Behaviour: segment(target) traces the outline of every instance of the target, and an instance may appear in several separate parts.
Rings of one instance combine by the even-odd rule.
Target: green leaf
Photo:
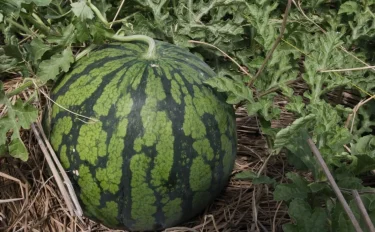
[[[105,27],[104,26],[102,23],[96,22],[95,24],[91,24],[90,27],[90,34],[92,35],[94,43],[100,44],[104,42],[106,38],[105,35],[105,34],[109,32],[109,33],[113,33],[113,31]]]
[[[341,175],[337,175],[337,184],[340,188],[351,189],[355,189],[360,190],[363,188],[362,181],[362,180],[353,176],[352,175],[352,174],[345,172],[347,173],[345,173]]]
[[[371,157],[368,155],[356,155],[353,160],[353,163],[348,166],[347,167],[348,171],[350,171],[355,175],[357,175],[368,172],[368,171],[375,170],[375,156]]]
[[[14,58],[19,62],[23,61],[23,56],[18,46],[14,45],[5,45],[7,46],[3,46],[4,51],[6,56],[8,56]]]
[[[283,231],[309,232],[328,232],[328,225],[327,214],[324,209],[319,207],[312,209],[309,204],[305,201],[301,199],[295,199],[290,203],[288,211],[289,214],[292,218],[294,222],[293,224],[287,224],[283,226]]]
[[[72,3],[71,5],[73,13],[83,21],[87,19],[92,19],[94,16],[94,14],[90,7],[87,4],[86,0],[81,0],[78,2]]]
[[[323,95],[336,88],[350,83],[350,80],[344,76],[337,75],[333,72],[323,73],[319,72],[319,70],[335,69],[337,67],[344,67],[346,61],[344,53],[340,52],[340,47],[343,43],[342,38],[342,33],[338,33],[336,29],[328,32],[323,36],[318,34],[309,38],[304,37],[305,46],[304,50],[309,53],[304,63],[305,68],[305,72],[302,76],[305,81],[310,87],[310,91],[305,92],[304,96],[310,100],[311,104],[314,104],[320,102]]]
[[[348,1],[344,3],[340,6],[340,8],[338,14],[343,14],[345,13],[349,15],[355,13],[359,11],[359,7],[357,2],[352,1]]]
[[[234,177],[235,179],[242,180],[251,180],[255,178],[257,178],[257,174],[255,172],[251,171],[243,171],[239,173],[237,173]]]
[[[255,115],[260,111],[264,108],[263,107],[262,103],[258,102],[250,102],[246,104],[246,107],[248,115],[251,116]]]
[[[2,81],[0,81],[0,104],[5,104],[7,101],[6,94],[4,90],[4,86],[3,88],[4,85]]]
[[[9,145],[9,153],[12,157],[22,159],[20,160],[27,161],[28,157],[28,152],[26,147],[20,138],[16,138],[12,140]]]
[[[7,134],[9,130],[13,129],[13,126],[12,121],[8,115],[7,116],[3,116],[0,121],[0,145],[5,145],[7,141]],[[17,131],[14,132],[14,133],[19,135],[19,131],[18,133],[19,128],[17,126]]]
[[[61,28],[59,32],[63,35],[57,35],[59,36],[54,35],[47,37],[47,40],[49,43],[59,45],[65,47],[69,47],[74,41],[75,43],[76,32],[75,28],[73,24],[70,24],[66,26]]]
[[[356,121],[355,121],[353,133],[357,141],[362,137],[371,134],[373,134],[372,131],[375,126],[375,120],[373,119],[373,115],[375,115],[375,101],[373,100],[369,102],[368,102],[360,107],[357,113]],[[366,142],[364,139],[361,143]],[[375,78],[374,80],[375,85],[375,82]],[[374,90],[375,88],[374,84],[374,86]],[[362,146],[364,145],[359,145]],[[356,149],[355,147],[354,150]]]
[[[96,1],[92,1],[99,10],[104,17],[106,18],[106,13],[112,8],[112,4],[111,3],[106,1],[107,0],[94,0]],[[120,4],[120,2],[117,2],[117,4]],[[119,6],[120,5],[116,6],[119,7]],[[117,11],[117,8],[116,9]]]
[[[24,2],[29,3],[31,3],[32,2],[36,4],[38,6],[48,6],[51,2],[53,0],[27,0]]]
[[[279,108],[275,107],[274,106],[274,96],[272,95],[268,95],[261,98],[256,102],[249,102],[246,106],[247,111],[249,116],[260,114],[266,121],[270,121],[277,118],[280,114],[281,110]]]
[[[357,143],[353,144],[351,148],[351,154],[354,155],[367,155],[375,158],[375,136],[371,135],[367,135],[358,139]]]
[[[17,63],[18,63],[16,59],[12,57],[7,56],[4,51],[3,48],[0,48],[0,73],[9,72],[17,68]]]
[[[276,138],[274,142],[274,147],[277,148],[281,148],[289,144],[289,143],[293,143],[294,136],[292,135],[298,135],[300,131],[307,128],[309,124],[315,121],[316,115],[312,114],[305,116],[297,119],[289,126],[281,130],[277,133]]]
[[[227,101],[230,104],[236,104],[240,102],[241,101],[246,100],[250,102],[254,102],[252,90],[243,83],[241,83],[226,77],[215,77],[217,78],[212,78],[204,82],[207,84],[214,88],[215,88],[220,92],[225,92],[229,95]]]
[[[252,4],[247,4],[248,8],[248,14],[244,15],[251,24],[256,28],[257,32],[255,39],[258,43],[263,45],[266,50],[271,48],[274,41],[277,36],[277,32],[270,22],[271,18],[270,16],[272,11],[276,9],[279,4],[275,2],[266,4],[263,0],[263,2],[255,2]]]
[[[296,96],[290,99],[292,100],[286,105],[286,109],[290,111],[294,112],[300,115],[304,115],[305,109],[305,105],[301,96]]]
[[[309,187],[312,193],[317,193],[323,190],[328,188],[328,185],[325,183],[314,182],[310,184],[309,183]]]
[[[320,180],[321,175],[320,168],[313,155],[310,147],[307,142],[309,138],[308,131],[307,133],[307,128],[301,128],[290,136],[290,142],[284,146],[290,151],[287,154],[288,161],[298,169],[303,170],[307,170],[311,171],[315,179]]]
[[[276,180],[267,176],[263,175],[262,175],[258,177],[253,179],[253,184],[261,184],[276,185]]]
[[[298,232],[298,228],[297,226],[290,223],[285,223],[287,224],[283,224],[282,227],[283,232]]]
[[[67,72],[70,68],[70,64],[74,62],[74,57],[72,52],[70,48],[66,48],[63,52],[53,55],[50,59],[42,61],[39,67],[39,70],[37,74],[41,81],[46,82],[49,80],[55,80],[57,76],[60,72],[61,71]]]
[[[33,39],[28,48],[28,53],[29,51],[30,58],[33,64],[38,64],[44,54],[52,48],[41,40],[42,39],[36,38],[34,39]]]
[[[287,173],[287,177],[292,180],[293,183],[289,184],[280,184],[276,186],[274,193],[274,199],[277,201],[288,201],[297,198],[303,199],[307,198],[308,194],[310,191],[307,181],[297,174],[295,173]]]
[[[21,127],[25,129],[29,129],[30,128],[30,124],[36,120],[38,115],[38,110],[31,105],[29,104],[24,104],[21,100],[17,100],[12,108],[12,111],[14,111],[14,117],[15,115],[14,121],[13,123],[19,128]]]
[[[3,144],[4,145],[0,145],[0,157],[3,157],[7,155],[7,147]]]
[[[18,16],[19,13],[21,9],[21,2],[22,4],[23,0],[1,0],[0,3],[0,7],[1,11],[4,15],[5,16],[9,16],[11,15]]]
[[[7,114],[0,119],[0,146],[5,146],[7,141],[7,134],[10,130],[12,133],[11,140],[9,144],[9,151],[10,155],[23,160],[27,160],[27,150],[21,139],[19,131],[21,128],[28,129],[30,128],[30,124],[37,120],[38,114],[38,110],[31,105],[25,104],[19,99],[18,99],[13,106],[7,98],[3,90],[3,85],[0,81],[0,103],[7,105]]]
[[[85,22],[79,21],[77,21],[74,25],[76,28],[76,39],[80,42],[84,42],[90,39],[90,31],[88,27]]]
[[[277,182],[273,179],[267,176],[262,175],[258,177],[258,175],[251,171],[247,170],[236,174],[234,177],[234,179],[243,180],[252,180],[252,183],[255,184],[269,184],[273,185]]]

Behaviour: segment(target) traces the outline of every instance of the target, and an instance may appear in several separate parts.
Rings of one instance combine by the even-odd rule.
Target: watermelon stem
[[[87,0],[87,4],[100,20],[101,21],[107,26],[109,26],[109,23],[106,18],[102,15],[100,11],[95,5],[91,3],[91,0]]]
[[[137,41],[141,41],[146,42],[149,46],[147,53],[144,56],[145,59],[155,59],[156,57],[156,45],[154,39],[151,38],[151,37],[143,35],[135,35],[127,36],[117,35],[109,33],[106,32],[105,35],[107,37],[111,39],[112,39],[123,42]]]
[[[81,52],[76,55],[75,60],[76,61],[77,61],[82,58],[93,50],[98,46],[94,44],[91,44],[90,46],[85,49]]]
[[[145,59],[155,59],[156,57],[156,48],[155,41],[150,37],[143,35],[137,35],[125,36],[114,34],[105,31],[104,35],[108,38],[119,41],[124,42],[137,41],[141,41],[146,42],[149,46],[147,53],[144,56]],[[100,11],[95,5],[91,3],[91,0],[87,0],[87,4],[101,21],[107,26],[110,27],[110,25],[106,18],[102,15]]]

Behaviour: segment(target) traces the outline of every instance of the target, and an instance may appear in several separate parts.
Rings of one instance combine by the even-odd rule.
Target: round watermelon
[[[51,93],[51,98],[55,101],[45,120],[51,143],[65,169],[69,174],[86,216],[111,228],[121,228],[131,230],[158,230],[179,224],[202,212],[220,193],[226,185],[233,168],[237,145],[234,110],[232,106],[227,104],[224,96],[203,83],[206,79],[215,77],[214,71],[200,59],[186,50],[164,42],[156,41],[156,50],[154,59],[143,58],[149,46],[142,42],[117,43],[103,45],[77,62],[71,70],[57,82]],[[93,118],[89,120],[81,116]]]

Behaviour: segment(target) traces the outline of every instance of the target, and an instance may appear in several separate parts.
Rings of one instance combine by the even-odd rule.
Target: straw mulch
[[[29,149],[30,155],[29,160],[25,162],[11,158],[0,158],[0,172],[10,176],[0,175],[0,200],[13,200],[15,201],[0,204],[0,231],[112,231],[86,218],[83,222],[70,216],[67,208],[52,176],[48,170],[48,166],[44,157],[33,134],[28,130],[22,130],[22,136]],[[281,231],[282,224],[289,222],[286,205],[281,202],[273,201],[272,189],[265,185],[254,185],[249,181],[240,181],[232,178],[227,187],[220,197],[200,215],[179,227],[169,229],[166,231]],[[285,172],[294,171],[287,163],[284,154],[270,156],[265,139],[260,130],[256,118],[247,116],[245,109],[239,107],[237,111],[238,147],[238,154],[233,174],[246,170],[258,172],[276,179],[278,181],[285,182]],[[284,127],[294,121],[293,115],[283,112],[279,120],[272,122],[274,127]],[[352,107],[359,101],[351,95],[345,92],[340,94],[340,100]],[[21,78],[14,78],[5,82],[5,90],[11,90],[21,83]],[[302,92],[306,89],[302,81],[294,84],[294,88],[297,94]],[[286,103],[284,98],[277,98],[274,106],[282,108]],[[0,117],[5,113],[5,108],[0,105]],[[338,98],[336,92],[328,96],[334,100]]]

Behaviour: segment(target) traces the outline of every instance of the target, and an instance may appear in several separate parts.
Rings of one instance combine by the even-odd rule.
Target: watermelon
[[[186,50],[165,42],[156,41],[155,58],[147,59],[143,56],[149,47],[145,42],[113,43],[102,45],[85,57],[76,62],[69,72],[57,81],[51,92],[51,97],[54,102],[45,120],[51,143],[63,166],[67,170],[86,216],[109,227],[140,231],[158,230],[179,224],[202,212],[220,193],[226,186],[234,164],[237,143],[234,112],[233,107],[225,102],[225,97],[202,82],[215,76],[215,72],[199,58]]]

